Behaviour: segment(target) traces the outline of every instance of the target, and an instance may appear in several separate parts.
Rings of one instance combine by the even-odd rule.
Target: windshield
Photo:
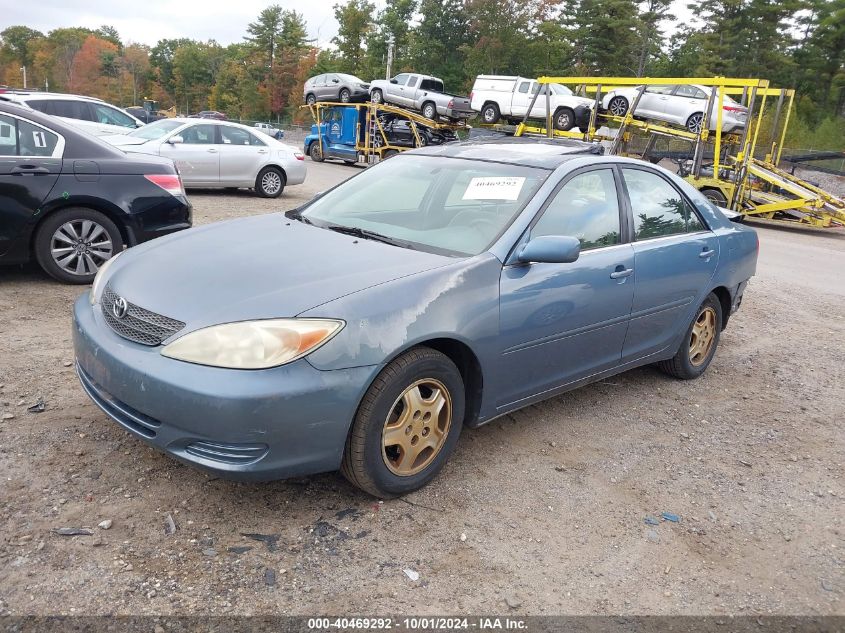
[[[164,119],[154,122],[129,132],[128,136],[149,140],[155,140],[160,138],[184,124],[183,122]]]
[[[549,174],[547,170],[536,168],[463,159],[434,156],[405,155],[395,157],[363,172],[315,200],[302,210],[301,215],[313,224],[327,228],[348,227],[376,233],[401,245],[427,251],[455,255],[476,255],[488,248],[513,219]]]
[[[552,94],[558,95],[571,96],[573,95],[573,92],[567,87],[560,84],[549,84],[551,87]]]

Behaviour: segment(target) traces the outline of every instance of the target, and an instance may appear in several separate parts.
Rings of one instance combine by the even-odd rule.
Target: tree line
[[[776,87],[796,87],[798,98],[795,138],[822,127],[826,144],[845,142],[845,0],[703,0],[688,6],[695,18],[670,32],[672,0],[388,0],[379,11],[371,0],[347,0],[333,6],[339,29],[330,46],[319,48],[310,37],[302,14],[271,4],[246,26],[243,41],[223,46],[212,40],[162,39],[153,47],[122,41],[115,28],[57,28],[45,34],[25,26],[11,26],[0,32],[0,83],[22,87],[21,67],[26,67],[30,87],[97,96],[126,107],[148,97],[184,113],[214,108],[240,119],[301,119],[302,85],[309,76],[329,72],[347,72],[368,80],[385,77],[388,39],[394,39],[394,72],[417,71],[442,77],[448,91],[468,93],[477,74],[671,76],[688,77],[717,75],[766,78]]]

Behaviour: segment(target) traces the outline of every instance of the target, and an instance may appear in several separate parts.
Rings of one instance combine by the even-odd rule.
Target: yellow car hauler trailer
[[[582,132],[554,130],[549,91],[538,90],[526,112],[531,113],[539,99],[546,99],[546,125],[530,124],[527,114],[513,133],[517,136],[529,134],[604,142],[610,154],[637,156],[648,160],[658,139],[686,142],[691,148],[691,165],[687,167],[679,162],[679,173],[716,203],[748,216],[797,222],[822,227],[845,225],[845,200],[780,169],[779,164],[794,99],[794,90],[771,88],[767,80],[718,77],[702,78],[582,77],[538,77],[539,85],[556,83],[573,86],[583,94],[595,94],[588,129]],[[666,123],[635,118],[636,108],[647,86],[699,85],[711,88],[705,108],[704,123],[698,133]],[[748,107],[748,119],[742,132],[726,134],[722,131],[723,99],[727,95],[740,96],[741,102]],[[637,87],[636,96],[623,117],[601,112],[602,96],[611,90],[620,87]],[[769,141],[759,159],[757,149],[768,97],[776,97],[777,101]],[[646,136],[645,150],[634,152],[630,147]],[[712,143],[712,164],[705,164],[705,156]]]

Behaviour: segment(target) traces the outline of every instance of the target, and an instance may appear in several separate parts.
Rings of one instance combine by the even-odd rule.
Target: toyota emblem
[[[113,314],[116,318],[121,319],[127,314],[128,309],[128,305],[126,300],[123,297],[119,297],[114,300],[112,307]]]

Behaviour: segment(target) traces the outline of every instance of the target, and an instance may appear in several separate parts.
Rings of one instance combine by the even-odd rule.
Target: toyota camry
[[[578,142],[530,141],[457,143],[411,151],[364,171],[292,212],[253,217],[192,229],[131,249],[103,265],[91,289],[75,303],[74,338],[78,376],[89,397],[125,430],[183,461],[231,478],[267,480],[340,469],[351,482],[374,495],[386,497],[407,493],[429,482],[447,462],[464,427],[476,427],[506,413],[633,367],[654,363],[672,377],[694,379],[706,370],[755,270],[758,244],[755,231],[730,221],[693,187],[660,167],[630,159],[600,156],[594,146]]]

